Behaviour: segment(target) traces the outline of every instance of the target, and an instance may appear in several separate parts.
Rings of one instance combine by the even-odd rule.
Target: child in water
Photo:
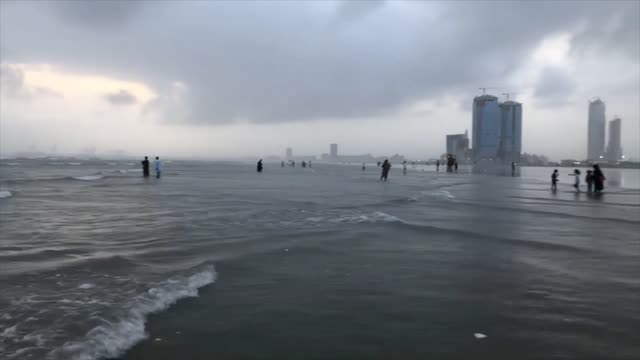
[[[579,186],[580,184],[580,178],[581,172],[577,169],[575,169],[573,174],[570,174],[570,176],[575,176],[574,187],[578,193],[579,192],[580,192]]]
[[[588,170],[586,174],[585,181],[587,185],[587,190],[588,192],[592,192],[593,188],[594,178],[591,170]]]
[[[558,171],[559,170],[555,169],[552,174],[551,177],[552,182],[551,189],[553,190],[557,190],[558,175]]]

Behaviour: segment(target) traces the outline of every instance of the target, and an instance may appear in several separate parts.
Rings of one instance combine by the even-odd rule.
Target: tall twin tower
[[[614,118],[609,124],[609,140],[605,151],[606,109],[605,103],[599,98],[589,103],[588,118],[588,137],[587,160],[592,161],[600,161],[604,160],[611,161],[618,161],[622,158],[621,137],[621,118]]]
[[[510,164],[519,162],[522,146],[522,104],[514,101],[499,102],[497,97],[492,95],[482,95],[474,98],[473,105],[473,123],[472,138],[473,158],[476,163],[480,161],[496,163]]]

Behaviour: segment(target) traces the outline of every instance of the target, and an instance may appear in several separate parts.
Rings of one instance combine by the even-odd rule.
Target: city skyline
[[[97,6],[82,2],[1,2],[0,16],[0,157],[21,152],[85,153],[138,155],[148,153],[177,158],[228,158],[282,155],[283,148],[292,146],[296,154],[325,154],[327,143],[340,143],[340,152],[348,154],[404,154],[413,158],[436,157],[446,148],[446,136],[471,128],[472,99],[483,86],[495,93],[516,92],[512,99],[523,104],[522,151],[560,159],[585,157],[588,130],[586,100],[600,95],[625,122],[620,141],[626,158],[640,158],[640,39],[638,2],[619,1],[597,2],[557,1],[551,6],[533,2],[336,2],[101,2]],[[481,47],[476,39],[479,34],[487,39]]]

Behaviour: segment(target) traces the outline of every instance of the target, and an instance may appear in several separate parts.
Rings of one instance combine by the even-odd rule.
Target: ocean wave
[[[4,191],[0,191],[0,198],[8,198],[12,196],[12,193],[9,191],[8,191],[2,190]]]
[[[314,217],[310,217],[305,220],[316,223],[322,222],[337,223],[347,223],[351,224],[362,223],[390,222],[402,222],[402,220],[397,217],[378,211],[366,214],[347,214],[332,218],[330,217],[324,217],[318,216]]]
[[[212,265],[208,266],[187,278],[171,278],[151,288],[144,294],[140,295],[133,300],[126,315],[114,321],[104,320],[103,324],[91,329],[82,340],[68,342],[48,354],[48,358],[78,360],[93,360],[119,357],[128,349],[148,336],[145,330],[145,324],[147,316],[164,310],[181,299],[189,297],[197,297],[200,288],[215,282],[217,275]]]
[[[79,166],[83,164],[79,162],[70,162],[68,163],[66,164],[68,165],[75,166]]]
[[[71,177],[76,180],[87,181],[93,181],[102,179],[105,177],[102,175],[85,175],[87,176],[83,176]]]

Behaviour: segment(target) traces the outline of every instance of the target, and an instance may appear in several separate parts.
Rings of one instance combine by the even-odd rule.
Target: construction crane
[[[481,88],[477,88],[483,91],[483,94],[481,95],[485,95],[486,94],[486,90],[489,89],[499,89],[496,87],[479,87]]]
[[[502,95],[506,96],[507,101],[511,100],[510,99],[511,94],[512,95],[516,95],[519,93],[515,92],[505,92],[507,93],[502,93]]]

